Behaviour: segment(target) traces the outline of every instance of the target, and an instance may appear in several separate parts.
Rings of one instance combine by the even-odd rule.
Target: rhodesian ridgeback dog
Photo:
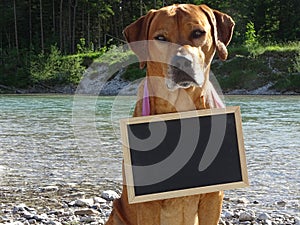
[[[205,5],[178,4],[151,11],[124,29],[124,35],[130,47],[139,58],[141,68],[147,66],[147,87],[143,81],[138,91],[138,99],[133,116],[142,116],[144,92],[146,87],[149,92],[149,114],[153,115],[158,114],[217,107],[220,102],[216,92],[209,80],[210,66],[216,51],[221,60],[226,60],[228,53],[226,48],[232,37],[234,22],[230,16],[212,9]],[[129,204],[125,179],[123,170],[124,183],[121,198],[114,201],[113,210],[106,224],[111,225],[218,225],[222,208],[223,191],[218,192],[159,200],[143,203]]]

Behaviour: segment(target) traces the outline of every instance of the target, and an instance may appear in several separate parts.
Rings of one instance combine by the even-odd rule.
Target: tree
[[[75,41],[76,37],[75,39],[76,22],[76,7],[77,9],[78,0],[75,0],[75,2],[73,6],[73,24],[72,39],[72,53],[76,52],[75,51]]]
[[[55,17],[56,19],[55,10],[55,0],[52,0],[52,19],[53,33],[53,38],[55,36],[56,30],[56,26]]]
[[[28,21],[29,25],[29,46],[31,49],[32,43],[32,19],[31,6],[32,8],[31,4],[31,0],[29,0],[29,5],[28,7],[29,11],[28,15],[29,23]]]
[[[42,0],[38,1],[40,2],[40,25],[41,41],[41,49],[43,53],[44,50],[44,35],[43,20],[43,13]]]
[[[60,39],[60,49],[62,52],[63,46],[64,48],[63,41],[63,0],[60,0],[60,14],[59,19]]]
[[[19,55],[19,51],[18,36],[17,21],[16,5],[16,0],[13,1],[14,5],[14,21],[15,37],[15,46],[17,51],[17,55]]]

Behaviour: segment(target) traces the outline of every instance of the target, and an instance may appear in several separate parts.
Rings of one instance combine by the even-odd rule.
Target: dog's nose
[[[193,64],[191,60],[185,55],[177,55],[173,57],[171,61],[171,65],[169,67],[169,75],[171,80],[180,87],[187,88],[194,84],[196,84],[196,82],[194,78],[195,73],[193,69]]]
[[[191,68],[191,66],[192,62],[187,57],[183,56],[174,56],[171,62],[172,66],[176,67],[181,70],[184,71],[186,71]]]

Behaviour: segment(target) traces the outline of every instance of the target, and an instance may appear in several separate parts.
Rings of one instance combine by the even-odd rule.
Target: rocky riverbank
[[[111,190],[100,191],[96,193],[88,189],[85,191],[75,187],[64,188],[57,186],[49,186],[39,188],[33,193],[30,194],[30,198],[20,195],[13,200],[11,193],[7,192],[1,194],[0,209],[0,224],[22,225],[37,224],[54,225],[83,224],[100,225],[106,222],[112,210],[112,203],[114,199],[118,198],[120,194],[120,190],[115,191]],[[260,209],[258,200],[251,202],[244,198],[237,199],[228,197],[224,199],[223,210],[219,224],[226,225],[240,224],[253,225],[265,224],[268,225],[300,225],[300,218],[295,215],[291,215],[277,210],[271,211],[265,211]],[[287,203],[282,201],[275,203],[282,206]],[[28,192],[23,194],[29,194]]]
[[[40,83],[36,84],[28,89],[18,89],[0,84],[0,93],[22,94],[54,93],[59,94],[77,94],[100,95],[136,95],[138,86],[141,80],[136,80],[132,82],[124,79],[123,75],[126,69],[122,68],[114,74],[112,74],[111,69],[106,64],[98,63],[93,63],[86,71],[83,76],[83,77],[78,86],[72,84],[66,85],[62,85],[50,86]],[[223,91],[224,94],[233,95],[299,95],[299,92],[294,90],[286,90],[284,89],[281,91],[274,89],[275,83],[271,81],[251,89],[243,88],[225,88]],[[251,81],[255,83],[255,80]]]

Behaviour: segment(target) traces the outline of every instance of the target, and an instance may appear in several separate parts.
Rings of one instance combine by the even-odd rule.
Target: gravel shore
[[[35,192],[30,194],[30,198],[23,195],[29,193],[10,194],[9,191],[0,193],[0,224],[9,224],[20,225],[39,224],[56,225],[83,224],[100,225],[105,223],[109,216],[112,209],[112,203],[114,199],[118,198],[120,194],[120,190],[90,191],[87,187],[86,191],[75,187],[63,188],[58,186],[39,187]],[[224,199],[222,215],[219,223],[224,225],[239,224],[253,225],[257,224],[276,225],[300,225],[300,218],[295,215],[290,215],[282,211],[275,210],[272,212],[260,210],[258,201],[251,202],[244,198],[236,199],[225,197]],[[276,204],[284,206],[285,202],[281,201]]]

